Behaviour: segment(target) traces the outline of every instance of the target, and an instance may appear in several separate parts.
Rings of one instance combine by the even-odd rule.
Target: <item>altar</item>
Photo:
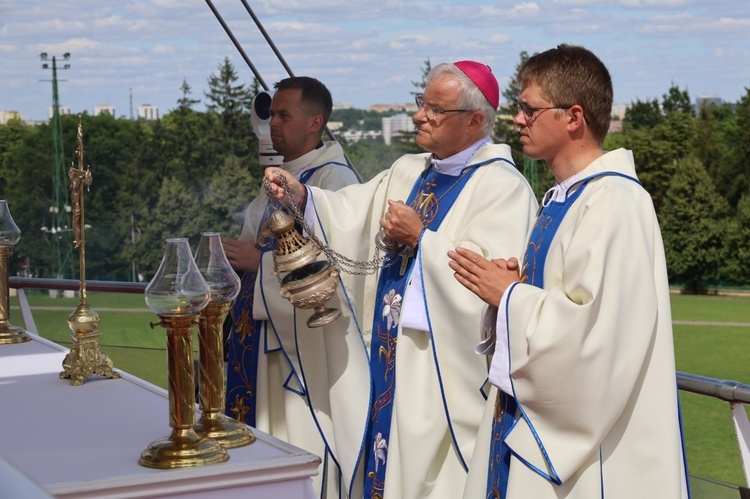
[[[45,497],[70,498],[140,498],[144,497],[229,498],[315,498],[311,477],[317,474],[320,458],[254,429],[256,441],[250,445],[228,450],[229,460],[220,464],[170,470],[145,468],[138,464],[140,454],[151,442],[170,434],[168,391],[122,372],[120,380],[92,376],[83,386],[70,386],[70,380],[58,378],[67,349],[33,334],[30,342],[0,345],[0,495],[7,499]]]

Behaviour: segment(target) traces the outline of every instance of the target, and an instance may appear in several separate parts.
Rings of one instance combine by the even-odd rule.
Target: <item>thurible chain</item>
[[[367,275],[376,273],[382,266],[388,255],[380,256],[377,247],[373,259],[369,261],[361,261],[353,260],[337,252],[328,246],[315,235],[314,231],[305,221],[304,216],[297,203],[288,185],[288,181],[283,175],[276,173],[280,180],[280,184],[289,202],[284,203],[284,208],[290,211],[296,223],[303,227],[312,241],[324,252],[331,263],[338,265],[342,271],[352,275]],[[269,199],[274,198],[271,188],[271,183],[265,178],[263,182],[264,189]],[[389,266],[395,264],[397,259],[392,257],[384,266]]]

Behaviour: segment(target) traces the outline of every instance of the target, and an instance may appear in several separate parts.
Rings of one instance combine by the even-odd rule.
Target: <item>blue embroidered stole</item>
[[[589,181],[597,177],[607,175],[617,175],[636,181],[632,178],[615,172],[603,172],[585,178],[573,184],[567,191],[564,201],[551,201],[540,206],[535,224],[529,239],[524,257],[524,263],[521,274],[521,281],[539,288],[544,288],[543,274],[547,256],[552,241],[560,225],[568,211],[583,192]],[[498,391],[493,418],[487,486],[487,498],[506,498],[511,453],[505,442],[505,438],[513,425],[518,408],[517,400],[511,395]],[[574,191],[574,186],[580,186]]]
[[[257,383],[257,372],[261,334],[268,334],[266,322],[253,319],[254,292],[257,276],[256,272],[245,272],[242,278],[240,291],[233,304],[231,316],[232,324],[230,335],[226,345],[228,366],[225,411],[227,415],[254,427],[256,423]],[[274,211],[282,207],[279,203],[269,200],[258,228],[255,245],[262,253],[274,250],[276,242],[275,237],[266,227],[268,218]],[[327,163],[305,171],[299,180],[304,184],[319,169],[331,163]]]
[[[384,487],[395,387],[396,346],[403,295],[409,280],[414,261],[413,252],[408,249],[399,254],[391,254],[386,257],[378,280],[377,297],[383,297],[376,304],[373,325],[372,342],[370,352],[371,394],[370,411],[367,423],[364,460],[365,472],[364,492],[367,497],[382,497]],[[465,168],[459,177],[436,172],[430,167],[417,179],[406,202],[419,214],[426,228],[434,231],[438,228],[468,180],[477,170],[476,165]]]
[[[241,280],[241,290],[232,306],[232,327],[226,347],[228,364],[225,414],[253,427],[256,423],[256,399],[258,351],[260,344],[260,337],[263,332],[263,321],[253,320],[254,290],[257,277],[257,272],[245,272]],[[274,249],[275,239],[271,233],[263,230],[271,213],[281,207],[270,200],[263,214],[254,246],[263,253]]]

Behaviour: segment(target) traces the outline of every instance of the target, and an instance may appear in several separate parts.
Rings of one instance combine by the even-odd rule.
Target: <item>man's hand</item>
[[[286,180],[287,186],[295,201],[298,202],[302,199],[304,192],[304,186],[290,173],[278,167],[270,167],[265,169],[265,180],[270,181],[271,196],[279,201],[283,201],[287,195],[282,184],[282,175]]]
[[[223,247],[228,260],[233,269],[237,271],[246,271],[255,273],[258,269],[261,256],[261,251],[255,247],[254,242],[247,242],[224,238],[221,238]]]
[[[396,242],[404,244],[411,248],[415,248],[418,244],[420,235],[424,227],[423,223],[418,214],[409,206],[400,201],[396,201],[388,200],[389,208],[385,215],[380,221],[380,226],[384,231],[386,235]]]
[[[448,255],[451,260],[448,265],[453,269],[456,280],[491,306],[498,307],[505,290],[513,283],[519,281],[519,266],[517,258],[488,260],[481,255],[468,249],[459,247],[454,251],[449,251]]]

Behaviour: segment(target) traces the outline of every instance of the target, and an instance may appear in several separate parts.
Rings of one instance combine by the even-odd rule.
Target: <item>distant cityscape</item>
[[[390,112],[397,113],[381,118],[381,130],[371,130],[367,131],[351,129],[343,130],[344,122],[336,121],[330,121],[328,125],[330,130],[349,142],[354,142],[369,138],[381,138],[386,145],[391,145],[392,139],[402,133],[415,132],[415,126],[411,116],[417,111],[415,102],[409,103],[377,104],[370,106],[365,110],[383,113]],[[132,105],[130,119],[137,119],[147,121],[154,121],[160,119],[159,107],[149,104],[143,104],[137,107],[137,115],[133,115]],[[612,120],[610,124],[609,133],[616,132],[622,130],[622,120],[631,104],[614,104],[612,110]],[[720,97],[700,96],[695,99],[695,107],[696,113],[704,106],[712,105],[721,106],[724,102]],[[23,116],[16,111],[4,110],[0,112],[0,125],[5,125],[12,119],[24,120]],[[116,107],[105,104],[99,104],[93,108],[93,116],[97,116],[103,113],[116,117]],[[343,102],[336,102],[333,110],[354,109],[353,105]],[[59,106],[59,115],[71,115],[71,109],[66,106]],[[53,114],[53,108],[49,107],[48,116],[51,121]],[[29,122],[29,124],[40,124],[37,122]]]
[[[159,120],[160,116],[158,106],[153,106],[150,104],[144,104],[137,107],[137,119],[149,121]],[[93,108],[93,116],[98,116],[103,113],[116,117],[116,107],[105,104],[99,104]],[[5,110],[0,113],[0,124],[4,125],[12,119],[18,119],[25,121],[23,116],[16,111],[11,111]],[[70,108],[66,106],[59,106],[58,111],[61,116],[71,114]],[[48,120],[52,119],[54,111],[52,107],[48,107]],[[27,122],[30,124],[38,124],[41,122]]]

